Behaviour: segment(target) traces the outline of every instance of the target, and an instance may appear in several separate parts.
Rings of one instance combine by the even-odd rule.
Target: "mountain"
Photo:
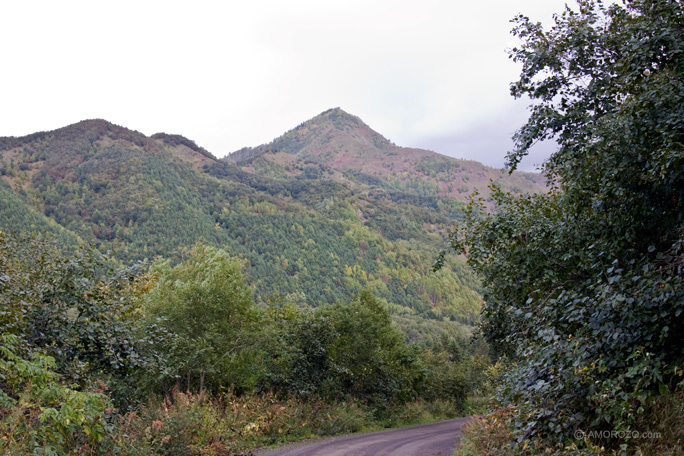
[[[309,306],[348,300],[362,289],[369,289],[390,307],[412,338],[426,331],[424,319],[469,324],[475,320],[481,301],[477,281],[461,259],[455,259],[439,273],[431,273],[431,265],[444,241],[444,232],[460,215],[465,195],[491,175],[502,188],[543,191],[541,176],[520,174],[509,176],[475,163],[456,160],[427,151],[397,147],[356,118],[336,108],[317,116],[267,145],[239,151],[221,160],[183,136],[161,133],[150,136],[100,120],[88,120],[53,131],[0,139],[0,229],[51,230],[64,244],[89,243],[104,251],[113,249],[118,260],[125,263],[161,256],[175,261],[183,257],[185,249],[202,240],[242,258],[257,301],[264,303],[292,302]],[[454,190],[457,185],[469,187],[465,191]]]
[[[476,190],[486,199],[489,195],[489,183],[493,182],[504,189],[516,193],[544,191],[545,179],[541,174],[516,172],[511,175],[474,161],[454,159],[428,150],[400,147],[373,130],[360,119],[337,107],[324,112],[269,143],[258,147],[239,150],[227,156],[223,161],[236,163],[249,172],[272,175],[273,177],[296,176],[302,172],[302,164],[316,164],[326,170],[329,178],[343,182],[352,181],[378,186],[390,191],[397,191],[424,196],[450,196],[463,201]]]
[[[37,211],[11,190],[11,188],[4,182],[0,182],[0,219],[4,229],[20,227],[29,232],[45,232],[49,233],[57,238],[60,244],[68,247],[77,246],[79,242],[78,238],[71,232],[65,229],[54,221],[43,214]]]

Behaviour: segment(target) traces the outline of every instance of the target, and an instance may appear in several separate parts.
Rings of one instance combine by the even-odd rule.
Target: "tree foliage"
[[[24,448],[32,448],[32,453],[56,455],[78,454],[82,448],[92,448],[91,454],[108,454],[110,429],[106,411],[111,405],[109,398],[101,391],[80,391],[64,385],[59,379],[54,358],[36,352],[28,359],[24,359],[17,353],[21,351],[20,340],[16,335],[4,333],[0,337],[0,413],[3,438],[0,447],[7,454],[20,454]]]
[[[284,392],[306,398],[315,397],[333,398],[343,396],[372,402],[398,400],[405,400],[413,396],[414,379],[418,374],[415,356],[405,343],[401,334],[393,325],[387,309],[366,290],[351,302],[322,306],[317,309],[296,311],[284,320],[284,326],[279,343],[271,350],[273,367],[269,371],[265,387],[278,389]]]
[[[473,386],[465,379],[472,374],[466,344],[444,336],[442,345],[430,348],[407,344],[404,336],[393,323],[387,308],[366,289],[350,302],[323,306],[316,309],[300,309],[286,305],[272,315],[280,327],[270,336],[269,352],[271,357],[261,387],[306,399],[315,398],[360,400],[378,407],[384,407],[392,403],[400,403],[419,398],[429,400],[450,400],[460,409]]]
[[[173,268],[169,261],[155,263],[151,271],[158,276],[156,284],[145,297],[145,314],[149,322],[165,329],[171,336],[168,340],[160,341],[159,349],[169,361],[169,369],[160,380],[164,384],[171,385],[181,382],[188,391],[199,391],[206,388],[214,392],[233,386],[240,392],[251,388],[255,379],[254,338],[259,317],[249,288],[241,271],[241,262],[224,251],[199,243],[187,253],[187,258]]]
[[[576,430],[633,430],[654,396],[666,394],[682,382],[684,359],[683,211],[684,207],[684,7],[675,0],[635,0],[604,6],[601,1],[584,0],[555,17],[555,25],[549,30],[523,16],[516,18],[514,33],[523,43],[512,51],[512,58],[523,65],[520,79],[510,87],[514,97],[529,96],[534,102],[529,121],[515,134],[516,148],[507,157],[512,170],[537,140],[554,139],[559,147],[544,166],[556,189],[550,194],[516,197],[495,191],[496,214],[486,214],[474,200],[461,227],[450,234],[451,248],[468,254],[470,263],[482,276],[486,290],[483,329],[488,338],[515,362],[499,399],[519,406],[513,421],[519,440],[561,442],[574,437]],[[605,438],[601,443],[612,447],[622,442]]]
[[[23,343],[23,354],[40,351],[53,357],[59,372],[83,386],[94,378],[122,380],[140,368],[148,368],[150,362],[156,362],[154,354],[147,349],[148,345],[155,336],[154,331],[141,330],[138,325],[139,309],[139,297],[145,290],[148,278],[144,273],[144,265],[137,264],[130,267],[117,267],[93,249],[84,248],[71,254],[59,250],[50,236],[40,235],[13,235],[0,232],[0,265],[3,271],[0,277],[0,332],[18,336]]]

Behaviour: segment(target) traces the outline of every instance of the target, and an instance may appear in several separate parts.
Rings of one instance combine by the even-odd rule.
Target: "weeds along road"
[[[403,428],[364,434],[359,434],[294,444],[274,449],[256,451],[257,456],[451,456],[460,438],[462,426],[472,418],[467,417],[407,428]]]

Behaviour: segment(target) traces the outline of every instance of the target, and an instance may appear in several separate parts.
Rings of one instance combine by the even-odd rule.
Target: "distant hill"
[[[296,176],[307,170],[305,164],[316,164],[329,171],[320,176],[344,182],[349,180],[421,196],[450,196],[464,201],[476,190],[486,198],[490,195],[488,187],[491,182],[506,190],[516,193],[544,191],[545,179],[541,174],[516,172],[511,175],[473,161],[455,159],[427,150],[397,146],[372,129],[359,118],[347,113],[338,107],[324,112],[269,143],[255,148],[246,148],[229,155],[222,160],[231,163],[235,163],[248,172],[266,173],[275,177]],[[329,173],[331,169],[338,173]]]
[[[444,241],[444,232],[460,216],[464,198],[477,187],[484,192],[489,177],[504,188],[519,191],[545,191],[541,176],[521,173],[509,176],[476,163],[451,159],[428,151],[396,147],[357,118],[334,108],[303,124],[269,144],[239,151],[221,161],[186,137],[162,133],[148,136],[101,120],[88,120],[56,130],[24,136],[0,138],[0,229],[52,230],[63,243],[86,242],[103,251],[114,250],[122,263],[160,256],[177,260],[198,240],[222,247],[243,260],[256,300],[265,303],[291,302],[311,306],[348,299],[366,288],[387,303],[410,335],[424,331],[423,319],[471,324],[475,319],[481,303],[477,281],[461,259],[452,259],[449,267],[432,274],[430,267]]]

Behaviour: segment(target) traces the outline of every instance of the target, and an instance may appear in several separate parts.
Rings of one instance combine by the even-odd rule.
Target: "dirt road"
[[[257,452],[257,456],[452,456],[461,434],[461,427],[471,418],[461,418],[408,428],[404,428],[365,434],[360,434],[295,444],[275,449]]]

